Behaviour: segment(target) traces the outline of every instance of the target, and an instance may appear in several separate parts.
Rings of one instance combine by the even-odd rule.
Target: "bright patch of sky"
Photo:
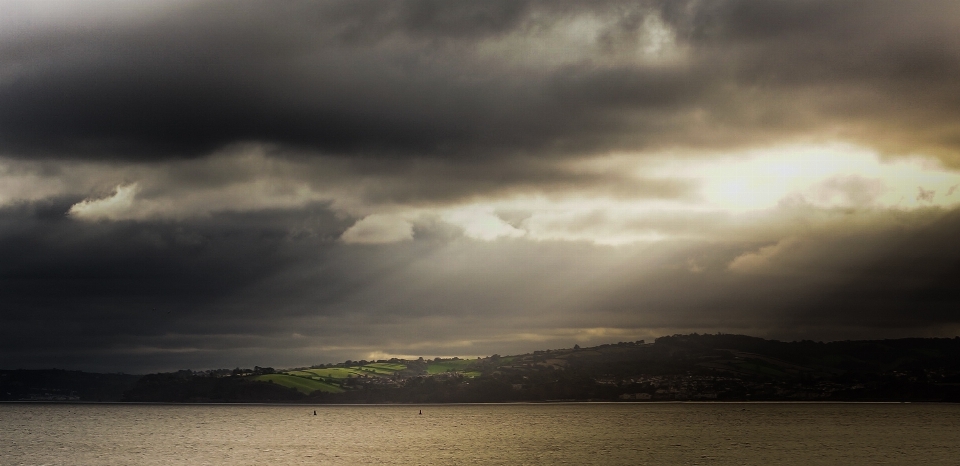
[[[702,184],[703,204],[736,212],[741,211],[772,208],[785,200],[801,200],[820,207],[890,207],[913,208],[933,205],[948,206],[960,201],[956,188],[960,181],[960,173],[946,169],[934,159],[919,157],[892,158],[884,161],[876,152],[848,145],[798,146],[751,151],[742,154],[692,161],[676,158],[664,160],[654,171],[660,176],[692,177]]]
[[[875,152],[854,146],[837,144],[821,146],[789,146],[707,157],[664,155],[658,157],[619,155],[579,163],[580,169],[601,172],[621,171],[635,174],[638,180],[653,178],[689,180],[698,186],[695,195],[676,199],[629,199],[585,196],[581,193],[571,192],[556,196],[522,196],[452,208],[444,217],[447,222],[462,226],[467,236],[485,240],[509,236],[523,236],[529,239],[586,241],[611,245],[676,238],[703,238],[733,218],[753,219],[789,206],[805,206],[820,210],[843,209],[912,209],[935,206],[945,207],[960,203],[960,173],[947,169],[932,159],[917,157],[883,159]],[[510,224],[490,220],[490,212],[520,212],[521,219]]]
[[[134,199],[139,190],[139,186],[135,183],[124,186],[118,186],[114,194],[108,197],[100,199],[90,199],[82,201],[72,206],[68,212],[68,214],[76,218],[87,220],[117,220],[125,218],[133,205]]]

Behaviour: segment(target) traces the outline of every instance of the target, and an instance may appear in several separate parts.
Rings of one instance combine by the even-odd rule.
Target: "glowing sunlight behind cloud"
[[[612,197],[570,190],[550,195],[521,195],[473,203],[443,210],[446,221],[464,228],[467,235],[475,239],[490,240],[503,237],[523,237],[535,240],[572,240],[614,245],[677,238],[708,238],[731,225],[757,221],[765,215],[772,216],[784,207],[801,206],[824,211],[835,209],[912,209],[935,206],[950,207],[960,203],[957,187],[960,183],[960,172],[942,167],[933,159],[920,157],[883,159],[873,151],[845,144],[773,147],[737,153],[712,154],[708,157],[692,155],[618,156],[602,157],[581,162],[581,166],[602,172],[615,167],[618,171],[634,173],[639,181],[647,177],[684,180],[697,187],[693,195],[674,199],[659,199]],[[511,224],[495,216],[495,212],[523,213]]]
[[[839,144],[826,146],[792,146],[751,151],[739,156],[715,157],[707,161],[670,167],[675,173],[699,178],[703,184],[703,193],[706,204],[736,211],[770,208],[787,199],[802,200],[818,207],[890,207],[913,208],[932,205],[948,206],[960,202],[960,197],[942,195],[921,199],[916,196],[918,189],[937,191],[946,194],[950,187],[960,182],[960,173],[940,166],[935,159],[918,157],[883,160],[875,152],[853,146]]]

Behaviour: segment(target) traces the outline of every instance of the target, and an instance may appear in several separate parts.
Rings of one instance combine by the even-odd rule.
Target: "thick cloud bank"
[[[725,147],[781,140],[840,136],[888,151],[908,153],[923,149],[956,165],[960,116],[955,78],[960,70],[959,7],[954,1],[626,2],[430,1],[267,2],[177,2],[136,15],[117,14],[115,3],[93,3],[75,22],[30,28],[47,9],[68,8],[52,2],[10,8],[9,30],[0,46],[0,151],[19,156],[110,157],[136,159],[199,155],[233,144],[256,141],[338,155],[496,160],[521,154],[551,156],[670,147]]]

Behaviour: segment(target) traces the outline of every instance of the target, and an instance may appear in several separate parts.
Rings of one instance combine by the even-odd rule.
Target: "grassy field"
[[[396,371],[389,370],[367,366],[360,366],[362,367],[354,368],[367,375],[385,375],[383,376],[393,375]]]
[[[343,368],[335,367],[333,368],[311,369],[307,369],[303,371],[296,371],[327,379],[345,379],[353,377],[377,375],[374,371],[363,371],[356,367]]]
[[[319,377],[325,379],[345,379],[350,377],[367,376],[389,376],[407,367],[401,364],[378,363],[374,363],[363,366],[326,368],[314,369],[307,369],[300,371],[292,371],[287,373],[309,377]]]
[[[406,369],[406,366],[402,364],[386,363],[372,363],[362,367],[372,369],[392,374],[392,373]]]
[[[266,382],[272,382],[282,386],[296,389],[302,393],[307,394],[318,391],[333,393],[342,393],[344,390],[334,385],[305,377],[285,374],[269,374],[265,375],[254,376],[254,380]]]
[[[282,374],[284,374],[315,379],[316,380],[320,380],[321,378],[317,376],[317,375],[307,371],[289,371]]]
[[[297,370],[276,374],[256,376],[255,380],[272,382],[286,387],[294,388],[303,393],[308,394],[318,390],[331,393],[340,393],[346,391],[342,386],[344,380],[361,376],[372,377],[383,377],[390,376],[407,368],[404,364],[386,363],[373,363],[362,366],[321,368]],[[477,377],[481,373],[465,370],[474,360],[443,360],[438,362],[432,362],[428,364],[428,374],[439,374],[453,371],[462,373],[465,377]]]
[[[438,362],[430,362],[427,366],[427,373],[433,375],[453,371],[464,372],[467,367],[477,361],[474,360],[459,359],[461,360],[442,360]]]

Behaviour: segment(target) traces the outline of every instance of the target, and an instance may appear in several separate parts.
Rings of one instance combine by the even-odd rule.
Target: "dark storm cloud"
[[[524,98],[512,109],[508,102],[525,92],[515,78],[504,81],[493,76],[459,76],[480,71],[431,41],[484,36],[504,25],[500,11],[515,11],[515,4],[478,6],[472,3],[339,3],[270,5],[258,3],[209,2],[148,21],[108,26],[103,30],[56,31],[8,39],[1,54],[14,75],[3,83],[0,123],[7,148],[15,152],[78,152],[130,156],[202,153],[238,141],[269,141],[336,152],[434,152],[448,145],[455,148],[508,136],[509,122],[493,123],[502,118],[516,123],[523,117],[511,113],[523,109]],[[397,46],[382,43],[397,34],[403,39]]]
[[[243,215],[225,214],[188,225],[125,222],[87,223],[73,221],[64,214],[75,199],[14,205],[0,210],[0,289],[4,366],[15,364],[32,353],[56,354],[69,359],[88,357],[86,351],[105,351],[120,346],[128,353],[141,344],[137,339],[175,333],[196,334],[203,328],[213,342],[219,334],[245,334],[254,329],[270,333],[267,322],[250,323],[263,309],[228,309],[218,304],[224,297],[234,295],[295,262],[321,254],[319,247],[334,241],[345,225],[321,205],[298,213],[294,219],[289,213],[267,212]],[[291,234],[290,230],[310,224],[312,233]],[[304,242],[317,249],[305,252]],[[209,329],[216,322],[217,330]]]
[[[540,191],[562,195],[566,191],[621,198],[690,198],[697,184],[689,180],[661,177],[642,177],[620,171],[580,169],[530,157],[516,157],[508,162],[491,164],[487,161],[401,160],[352,163],[340,173],[349,178],[355,177],[377,180],[364,187],[360,195],[363,201],[372,204],[400,203],[410,205],[443,204],[482,196],[495,197],[518,193]],[[330,172],[329,167],[314,167],[315,174],[306,176],[318,180],[323,172]]]
[[[217,215],[185,222],[74,222],[62,215],[72,202],[43,202],[5,208],[0,214],[0,280],[2,367],[73,367],[133,371],[252,364],[290,366],[368,357],[373,354],[465,355],[517,351],[689,331],[728,331],[784,338],[838,338],[949,334],[959,327],[960,259],[952,243],[960,232],[960,212],[931,209],[913,212],[874,212],[870,228],[833,223],[781,241],[674,241],[608,248],[580,242],[508,240],[470,241],[444,222],[418,221],[413,241],[375,246],[348,246],[334,240],[352,221],[340,219],[320,204],[306,210]]]
[[[815,338],[836,339],[945,335],[954,335],[960,328],[960,315],[956,311],[960,302],[960,257],[953,240],[960,231],[960,210],[930,209],[912,212],[880,211],[857,214],[834,212],[838,215],[865,215],[856,222],[841,222],[805,229],[779,241],[757,243],[728,241],[723,244],[691,244],[671,255],[657,274],[638,281],[631,277],[628,267],[610,271],[611,283],[596,293],[595,314],[615,315],[640,327],[722,329],[727,331],[789,339]]]
[[[316,3],[196,2],[144,17],[85,27],[43,29],[5,37],[0,47],[0,143],[4,152],[24,156],[44,154],[146,158],[202,154],[236,142],[261,141],[335,154],[495,159],[510,155],[588,154],[610,150],[652,149],[675,146],[722,147],[828,134],[900,151],[928,150],[952,160],[957,147],[959,96],[953,81],[960,66],[960,42],[954,33],[960,13],[955,2],[623,2],[474,2],[417,0],[402,2],[326,2]],[[646,19],[660,17],[675,34],[674,58],[640,57],[659,31]],[[587,29],[573,46],[548,42],[575,28]],[[595,26],[570,25],[583,18],[600,18]]]

